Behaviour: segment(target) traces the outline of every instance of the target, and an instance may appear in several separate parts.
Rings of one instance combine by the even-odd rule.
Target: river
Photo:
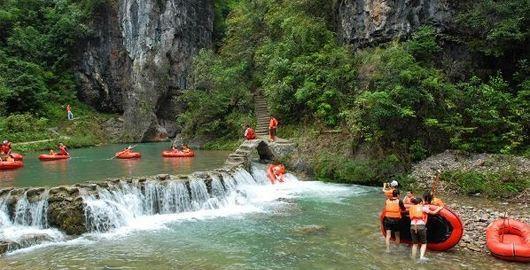
[[[108,145],[97,147],[75,149],[71,150],[72,159],[42,162],[38,158],[39,153],[29,153],[25,155],[23,168],[11,171],[0,171],[0,188],[14,186],[20,187],[33,186],[46,186],[67,185],[89,181],[95,181],[118,177],[154,175],[162,173],[175,174],[187,174],[194,171],[211,169],[219,167],[223,164],[229,152],[225,151],[195,151],[196,155],[194,158],[161,158],[161,152],[169,147],[169,143],[146,143],[137,145],[134,150],[142,153],[142,158],[137,160],[131,160],[109,159],[128,145]]]
[[[140,207],[147,199],[128,187],[111,194],[103,194],[98,198],[87,198],[93,216],[115,225],[115,229],[108,231],[95,230],[73,240],[52,229],[32,228],[17,226],[5,227],[2,233],[6,235],[25,230],[49,233],[55,240],[39,245],[13,251],[0,258],[0,269],[12,270],[27,269],[427,269],[524,269],[525,265],[504,262],[482,254],[471,254],[455,250],[447,252],[428,252],[429,263],[412,262],[409,257],[410,248],[403,245],[394,250],[391,255],[384,252],[384,243],[379,231],[378,214],[383,201],[377,189],[363,186],[334,184],[312,181],[299,181],[289,174],[287,183],[274,185],[269,184],[265,177],[264,167],[254,163],[251,175],[244,171],[236,173],[233,178],[224,178],[224,185],[212,181],[212,195],[204,194],[205,186],[199,182],[191,183],[191,198],[187,198],[180,207],[188,210],[165,214],[145,214],[149,211]]]

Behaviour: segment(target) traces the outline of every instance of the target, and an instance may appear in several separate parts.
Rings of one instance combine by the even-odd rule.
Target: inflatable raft
[[[510,261],[525,262],[530,262],[530,225],[511,219],[499,219],[489,225],[486,230],[486,245],[492,254],[494,256],[501,259]]]
[[[135,152],[129,151],[131,152],[126,152],[122,151],[115,154],[115,157],[119,159],[136,159],[141,158],[141,154],[139,152]]]
[[[22,161],[23,159],[23,155],[22,155],[18,153],[13,153],[12,151],[11,156],[15,161]]]
[[[22,161],[0,161],[0,170],[14,170],[23,167],[23,165],[24,165]]]
[[[38,156],[41,161],[47,161],[62,160],[69,159],[70,157],[69,155],[53,154],[42,154]]]
[[[454,211],[449,208],[445,207],[436,215],[429,215],[427,225],[427,248],[436,251],[444,251],[452,248],[460,241],[463,235],[463,223],[458,215]],[[400,224],[400,234],[401,242],[411,244],[410,221],[408,215],[402,217]],[[387,235],[383,227],[384,210],[380,215],[381,229],[383,235]],[[431,210],[436,210],[436,206],[431,205]]]
[[[177,150],[171,150],[167,151],[163,151],[162,154],[163,157],[194,157],[194,153],[193,151],[187,152],[185,152]]]

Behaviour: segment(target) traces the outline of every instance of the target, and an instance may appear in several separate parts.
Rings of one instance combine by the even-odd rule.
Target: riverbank
[[[444,200],[448,206],[455,210],[463,220],[465,228],[464,235],[456,249],[465,252],[488,254],[485,244],[485,228],[496,219],[507,216],[530,224],[529,202],[530,186],[530,160],[524,157],[510,155],[488,154],[483,153],[477,154],[449,150],[407,166],[402,157],[389,155],[381,149],[370,149],[365,146],[353,146],[354,139],[346,132],[339,130],[320,131],[314,128],[298,129],[290,126],[280,131],[281,136],[292,138],[297,145],[297,150],[284,161],[290,169],[318,180],[378,186],[384,181],[396,178],[400,183],[402,192],[410,190],[421,196],[425,190],[430,190],[437,171],[442,172],[441,181],[436,183],[436,194]]]
[[[59,141],[65,144],[70,148],[77,148],[86,147],[110,143],[116,143],[120,142],[120,136],[119,132],[113,132],[116,128],[116,123],[119,124],[119,116],[115,115],[103,114],[95,112],[89,109],[85,109],[77,112],[76,116],[72,121],[54,116],[50,116],[50,118],[39,117],[29,114],[14,114],[0,119],[0,138],[8,140],[12,142],[13,151],[23,153],[53,149],[55,149]]]
[[[495,220],[506,217],[518,220],[530,225],[529,201],[514,202],[510,203],[506,201],[498,200],[492,200],[479,197],[471,197],[453,194],[448,194],[441,196],[446,204],[446,205],[456,211],[460,216],[464,224],[464,234],[462,239],[459,244],[454,248],[465,252],[482,253],[489,256],[489,252],[486,247],[485,242],[486,242],[485,233],[486,227]]]

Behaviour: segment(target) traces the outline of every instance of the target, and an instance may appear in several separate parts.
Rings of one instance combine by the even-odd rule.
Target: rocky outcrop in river
[[[337,13],[338,30],[339,36],[345,43],[351,44],[356,48],[369,46],[407,36],[420,26],[429,24],[440,30],[447,29],[452,12],[449,1],[443,0],[342,0],[338,6]]]
[[[213,22],[213,1],[205,0],[121,0],[102,3],[97,11],[92,27],[95,31],[93,38],[87,41],[83,51],[76,75],[80,84],[79,98],[103,112],[124,112],[124,139],[132,141],[157,140],[173,135],[178,131],[174,120],[179,107],[176,97],[188,87],[187,79],[193,57],[200,49],[212,46]]]

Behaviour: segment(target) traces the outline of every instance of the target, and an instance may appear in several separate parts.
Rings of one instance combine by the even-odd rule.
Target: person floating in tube
[[[182,152],[184,153],[188,153],[192,152],[191,148],[186,144],[183,144],[182,147]]]
[[[267,171],[268,177],[272,184],[275,184],[277,181],[282,183],[285,181],[285,177],[286,169],[284,165],[278,162],[273,163],[275,164],[270,164],[268,167]]]
[[[0,160],[7,160],[8,156],[9,158],[12,152],[11,145],[11,144],[12,143],[7,140],[4,140],[2,143],[1,147],[0,145]]]

